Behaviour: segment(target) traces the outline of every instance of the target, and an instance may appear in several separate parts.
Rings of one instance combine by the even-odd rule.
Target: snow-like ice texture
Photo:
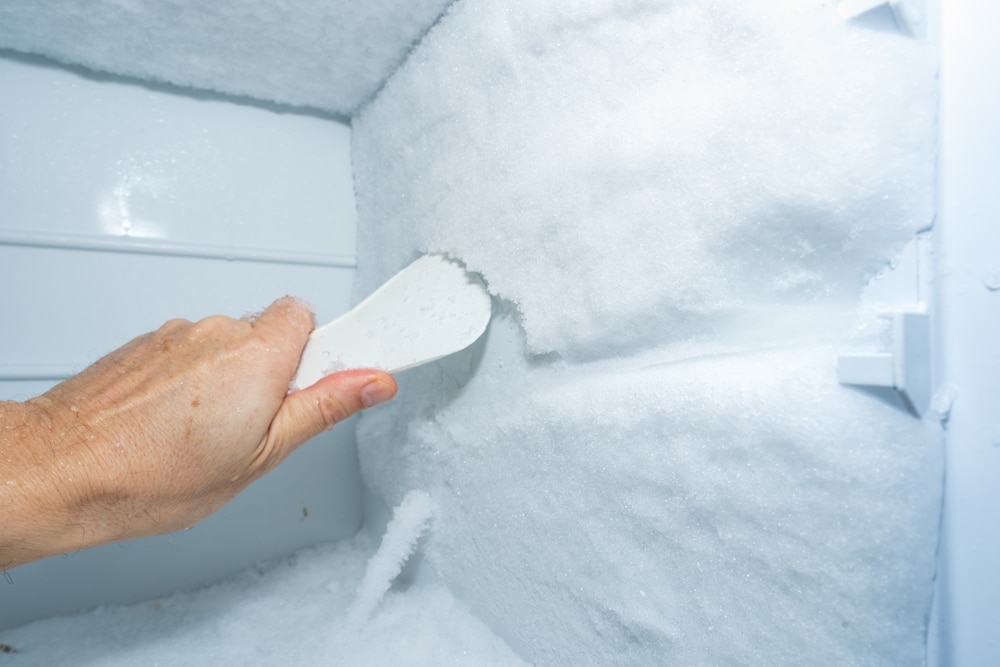
[[[486,278],[492,292],[518,305],[532,351],[586,359],[643,345],[699,337],[771,336],[774,330],[787,331],[789,308],[815,310],[796,322],[830,326],[837,306],[851,311],[860,288],[915,231],[932,223],[936,55],[928,42],[866,29],[840,20],[834,3],[817,0],[587,0],[583,2],[464,0],[453,7],[371,104],[356,116],[354,159],[360,219],[359,250],[364,260],[358,286],[363,295],[422,251],[453,251]]]
[[[429,527],[433,514],[433,505],[429,495],[420,491],[410,491],[395,510],[377,551],[369,562],[362,579],[354,602],[347,615],[347,626],[359,627],[367,621],[399,575],[407,561],[416,550],[420,538]]]
[[[84,665],[104,667],[146,665],[293,665],[307,667],[398,665],[435,667],[463,664],[509,666],[525,664],[441,585],[425,584],[387,595],[370,621],[349,635],[335,631],[351,602],[370,550],[366,540],[360,537],[337,544],[311,548],[268,566],[253,569],[207,589],[126,606],[107,607],[74,616],[56,617],[0,632],[0,641],[18,650],[4,661],[21,666]]]
[[[392,500],[405,488],[429,488],[441,511],[424,549],[432,568],[530,663],[544,665],[750,664],[755,665],[920,665],[923,659],[925,626],[931,598],[942,472],[938,435],[910,416],[836,384],[834,348],[807,346],[659,363],[651,359],[571,367],[534,365],[489,349],[472,379],[459,390],[455,379],[471,375],[448,365],[418,369],[403,377],[399,401],[362,419],[359,432],[363,469],[370,485]],[[517,337],[514,320],[495,322],[490,337]]]
[[[410,488],[429,491],[438,510],[424,549],[427,563],[528,661],[541,665],[694,664],[921,665],[933,580],[942,474],[940,432],[874,398],[836,384],[835,356],[851,335],[861,290],[933,215],[935,50],[926,42],[842,22],[833,3],[810,0],[641,1],[460,0],[432,30],[352,125],[359,217],[359,297],[424,251],[448,251],[483,273],[500,304],[485,347],[404,375],[397,400],[370,412],[359,423],[359,450],[366,483],[394,506]]]
[[[439,17],[451,0],[381,0],[377,2],[356,2],[352,0],[63,0],[4,0],[0,5],[0,47],[45,56],[64,63],[82,65],[93,70],[311,108],[348,115],[375,92],[429,26]]]

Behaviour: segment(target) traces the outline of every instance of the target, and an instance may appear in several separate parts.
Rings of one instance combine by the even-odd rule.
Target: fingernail
[[[364,386],[361,390],[361,397],[362,403],[365,408],[369,408],[387,401],[391,399],[395,394],[395,388],[382,380],[373,380]]]

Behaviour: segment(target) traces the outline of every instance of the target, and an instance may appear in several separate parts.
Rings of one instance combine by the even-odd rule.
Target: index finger
[[[294,371],[309,335],[315,327],[315,321],[311,309],[299,299],[289,296],[285,296],[276,300],[256,317],[249,320],[252,328],[268,350],[273,351],[277,348],[282,351],[287,350],[292,358],[292,365],[289,371],[290,375]]]

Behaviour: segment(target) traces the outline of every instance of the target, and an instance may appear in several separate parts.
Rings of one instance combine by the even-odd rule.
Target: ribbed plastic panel
[[[296,294],[310,302],[323,322],[348,309],[355,262],[355,214],[349,149],[350,127],[324,118],[288,113],[101,77],[92,78],[29,59],[0,57],[0,87],[9,103],[0,105],[0,292],[0,400],[33,396],[133,337],[177,316],[194,320],[217,312],[237,317],[263,307],[285,293]],[[104,603],[141,599],[208,583],[261,559],[286,554],[303,545],[345,537],[357,531],[362,515],[360,482],[351,426],[343,425],[299,450],[281,469],[262,480],[219,513],[184,533],[106,547],[18,567],[0,581],[0,627]]]

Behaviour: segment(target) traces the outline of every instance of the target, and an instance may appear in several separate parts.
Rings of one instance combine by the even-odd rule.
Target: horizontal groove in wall
[[[317,266],[356,269],[357,261],[355,255],[328,253],[314,253],[256,248],[187,243],[151,238],[116,236],[81,235],[35,232],[12,229],[0,229],[0,245],[40,248],[106,252],[251,262]]]
[[[64,380],[74,375],[84,368],[87,364],[67,364],[33,365],[0,364],[0,382],[54,381]]]

